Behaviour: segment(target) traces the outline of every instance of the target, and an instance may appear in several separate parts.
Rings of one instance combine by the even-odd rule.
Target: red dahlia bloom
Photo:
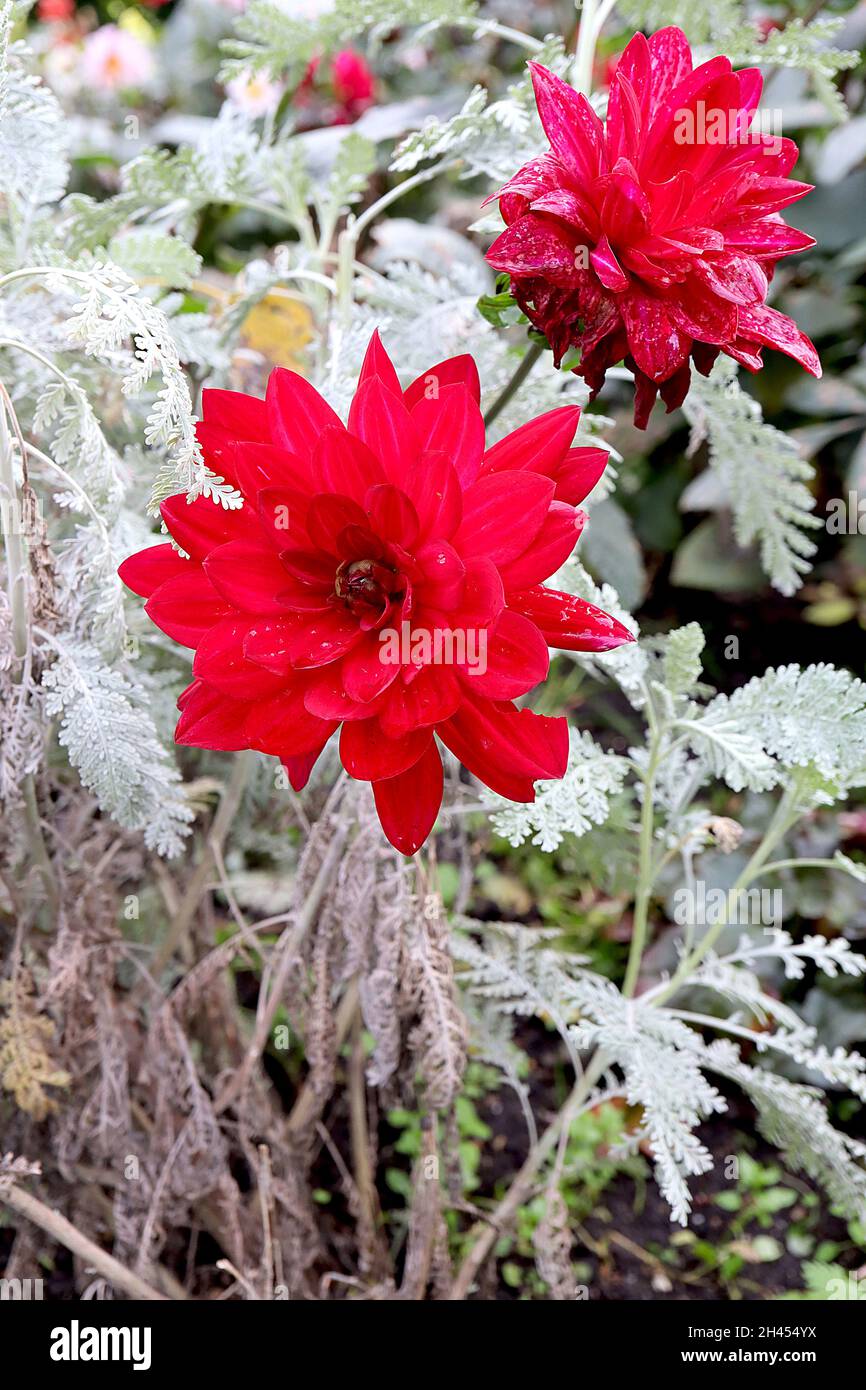
[[[571,405],[552,410],[486,450],[477,371],[468,355],[440,363],[402,391],[393,365],[374,333],[346,425],[305,379],[282,368],[271,373],[266,401],[222,390],[205,391],[200,440],[209,465],[243,493],[243,508],[229,512],[205,498],[170,497],[162,506],[163,521],[188,558],[166,543],[131,556],[119,569],[124,583],[146,599],[148,616],[172,639],[196,649],[192,683],[180,697],[177,742],[210,749],[255,749],[280,757],[296,790],[303,786],[325,744],[341,724],[340,757],[351,776],[371,782],[384,831],[397,849],[411,854],[423,843],[439,811],[444,776],[434,734],[483,782],[511,800],[533,801],[535,780],[562,776],[568,755],[567,722],[516,708],[512,701],[545,680],[549,646],[603,652],[632,639],[626,629],[596,607],[541,585],[570,555],[586,517],[576,506],[594,486],[608,461],[602,449],[570,448],[580,412]]]
[[[636,377],[635,421],[643,427],[659,391],[669,410],[681,403],[689,387],[690,359],[705,375],[720,351],[756,372],[765,345],[787,353],[817,377],[822,370],[814,347],[793,321],[764,303],[776,260],[815,244],[813,238],[785,224],[779,212],[812,188],[787,177],[799,154],[793,140],[748,131],[761,95],[762,79],[757,68],[734,73],[728,59],[719,56],[693,70],[691,51],[682,30],[669,26],[648,39],[637,33],[622,54],[611,82],[607,118],[604,124],[585,98],[545,68],[531,64],[539,115],[552,148],[520,169],[497,195],[507,227],[487,256],[494,268],[510,273],[514,295],[533,324],[548,337],[557,366],[570,346],[582,351],[577,371],[597,391],[608,367],[624,359]]]

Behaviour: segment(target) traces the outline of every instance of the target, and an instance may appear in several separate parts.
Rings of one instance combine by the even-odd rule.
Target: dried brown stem
[[[280,962],[269,989],[267,1000],[259,1011],[253,1036],[241,1064],[214,1104],[215,1114],[220,1115],[231,1105],[243,1091],[268,1039],[274,1020],[282,1001],[284,989],[290,970],[296,962],[303,941],[316,919],[325,891],[338,864],[348,835],[348,826],[337,828],[308,895],[281,955]]]
[[[207,886],[214,866],[213,845],[222,846],[239,808],[250,772],[252,753],[241,753],[235,759],[230,778],[214,819],[212,830],[183,898],[166,935],[156,951],[150,966],[151,977],[157,981],[180,944],[186,938]]]
[[[167,1301],[166,1297],[131,1271],[81,1232],[63,1216],[17,1185],[0,1189],[0,1200],[45,1231],[105,1277],[109,1282],[136,1300]]]

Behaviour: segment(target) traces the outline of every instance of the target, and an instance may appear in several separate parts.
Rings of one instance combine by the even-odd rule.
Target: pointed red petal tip
[[[373,377],[379,377],[387,389],[398,395],[402,394],[399,379],[394,365],[382,342],[378,328],[374,328],[369,342],[360,374],[358,385]]]

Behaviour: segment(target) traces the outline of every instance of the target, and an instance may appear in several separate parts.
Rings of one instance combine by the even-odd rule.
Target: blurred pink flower
[[[837,823],[844,838],[857,837],[866,837],[866,809],[840,813],[837,817]]]
[[[154,60],[150,48],[132,34],[110,23],[96,30],[85,38],[80,74],[83,84],[102,92],[116,91],[146,85],[154,74]]]

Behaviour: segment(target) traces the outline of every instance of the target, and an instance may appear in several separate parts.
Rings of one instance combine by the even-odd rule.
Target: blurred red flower
[[[335,54],[331,62],[332,83],[335,95],[346,111],[358,113],[371,104],[374,93],[374,77],[372,71],[363,56],[351,49],[346,49]]]
[[[427,837],[441,804],[443,773],[435,735],[488,787],[515,801],[533,801],[535,780],[562,776],[569,756],[566,720],[543,717],[512,703],[546,678],[549,646],[603,652],[633,639],[626,629],[598,608],[541,584],[570,556],[586,517],[577,507],[602,474],[608,458],[602,449],[570,447],[580,412],[570,405],[553,410],[486,449],[476,366],[468,355],[439,363],[404,390],[376,333],[367,353],[346,427],[306,379],[281,368],[271,373],[266,400],[220,390],[205,391],[200,440],[208,466],[242,492],[243,508],[228,511],[206,498],[171,497],[162,506],[162,519],[188,559],[167,543],[134,554],[119,568],[123,582],[145,599],[149,617],[173,640],[196,649],[192,682],[179,699],[178,743],[223,750],[252,748],[280,757],[295,788],[303,787],[321,751],[339,726],[341,763],[353,777],[371,782],[387,838],[404,853],[413,853]]]
[[[75,15],[75,0],[39,0],[37,11],[38,19],[45,22],[67,21]]]
[[[606,123],[602,121],[585,98],[544,67],[531,63],[538,111],[552,148],[520,169],[497,194],[507,228],[488,252],[491,265],[510,274],[514,296],[531,321],[548,338],[557,366],[569,348],[580,349],[578,372],[597,392],[609,367],[624,359],[636,378],[635,422],[644,426],[658,392],[670,410],[681,403],[689,387],[690,361],[705,375],[721,351],[757,372],[765,345],[789,354],[816,377],[822,372],[814,347],[792,320],[765,303],[776,260],[814,245],[813,238],[786,225],[779,212],[812,189],[788,177],[798,157],[797,145],[774,132],[749,130],[761,96],[762,78],[757,68],[734,73],[727,58],[717,57],[693,70],[692,54],[683,31],[671,26],[647,38],[636,34],[622,55],[612,76]]]
[[[336,105],[329,113],[329,124],[351,124],[373,103],[375,92],[375,80],[373,72],[362,55],[351,49],[336,52],[326,65],[318,55],[310,61],[295,94],[295,105],[309,106],[317,84],[323,82],[334,98]]]

